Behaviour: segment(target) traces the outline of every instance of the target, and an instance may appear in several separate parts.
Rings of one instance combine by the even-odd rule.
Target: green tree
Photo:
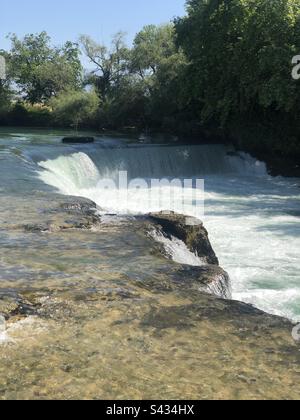
[[[11,106],[11,92],[8,87],[4,84],[4,82],[0,80],[0,119],[4,119],[10,110]]]
[[[154,125],[158,128],[174,128],[178,114],[186,106],[183,100],[182,85],[183,75],[187,64],[185,55],[180,47],[179,49],[176,44],[175,29],[173,24],[167,24],[158,26],[152,25],[144,27],[136,36],[131,54],[131,72],[143,82],[145,94],[147,99],[146,108],[146,114],[149,125]]]
[[[9,68],[6,63],[7,58],[7,54],[4,50],[0,50],[0,58],[3,59],[0,64],[4,64],[5,68],[3,69],[4,73],[3,75],[1,72],[1,76],[6,76],[3,78],[0,77],[0,119],[3,120],[5,119],[7,115],[11,108],[11,102],[13,94],[10,84],[11,80],[10,79],[10,75]]]
[[[134,46],[132,54],[132,70],[135,71],[143,78],[150,74],[155,74],[162,60],[171,56],[176,53],[176,49],[174,41],[174,26],[171,24],[158,26],[152,25],[145,26],[136,36],[134,42]]]
[[[178,20],[176,26],[179,43],[183,48],[190,62],[189,70],[190,74],[190,93],[198,102],[199,110],[204,121],[216,116],[223,124],[236,114],[253,112],[258,107],[265,109],[272,107],[278,110],[288,111],[292,109],[295,104],[296,95],[295,86],[290,76],[291,60],[295,52],[295,23],[300,15],[300,2],[293,0],[187,0],[188,16]]]
[[[187,16],[176,21],[177,42],[183,49],[188,59],[188,77],[185,82],[187,95],[192,99],[196,112],[203,123],[209,123],[222,126],[226,133],[235,136],[246,148],[283,154],[300,152],[300,129],[298,119],[300,108],[300,96],[299,87],[291,77],[291,58],[300,51],[299,34],[300,2],[295,0],[187,0]]]
[[[63,91],[80,89],[82,82],[82,68],[79,56],[80,52],[78,47],[75,43],[68,42],[61,48],[51,46],[51,40],[45,31],[37,35],[26,35],[24,39],[20,39],[15,35],[11,35],[12,48],[8,55],[8,60],[11,71],[11,75],[23,98],[33,104],[38,103],[47,103],[52,97],[57,95]]]
[[[62,126],[69,126],[74,127],[77,131],[80,125],[88,126],[94,124],[99,106],[99,99],[97,95],[94,91],[89,92],[81,91],[73,91],[69,92],[62,92],[59,96],[52,99],[51,102],[51,106],[53,110],[53,116],[55,121]]]
[[[99,96],[101,105],[99,111],[99,125],[113,129],[120,128],[127,126],[143,126],[145,122],[145,104],[147,100],[146,95],[144,82],[132,70],[132,52],[126,46],[124,40],[124,34],[120,32],[113,37],[110,48],[98,44],[87,36],[81,36],[80,41],[84,52],[94,66],[94,70],[87,75],[86,83],[94,86]]]
[[[88,73],[86,82],[95,86],[100,98],[104,102],[108,97],[112,88],[119,85],[123,76],[128,73],[128,65],[129,51],[124,42],[124,33],[118,32],[113,38],[110,50],[105,46],[97,43],[90,37],[86,35],[82,35],[80,38],[80,43],[84,53],[95,67],[93,71]]]
[[[123,128],[127,126],[143,128],[146,124],[146,110],[147,98],[145,94],[145,87],[143,83],[132,76],[122,77],[119,84],[112,89],[109,96],[101,106],[99,116],[101,125],[112,129]]]

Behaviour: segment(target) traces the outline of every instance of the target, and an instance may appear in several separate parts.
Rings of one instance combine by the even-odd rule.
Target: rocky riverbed
[[[38,193],[26,207],[21,222],[19,215],[12,213],[3,198],[1,204],[1,246],[4,257],[2,262],[4,275],[1,281],[0,300],[1,327],[0,332],[0,399],[45,399],[107,399],[112,398],[137,399],[184,398],[207,399],[267,399],[297,399],[300,394],[300,348],[290,335],[294,324],[284,319],[266,314],[248,305],[226,299],[230,297],[230,281],[227,273],[220,267],[204,226],[198,221],[185,218],[179,215],[162,213],[139,217],[100,216],[94,203],[84,199],[52,195],[51,200]],[[176,238],[184,243],[190,252],[196,252],[201,262],[197,267],[174,262],[162,243],[153,239],[152,231],[156,231],[168,239]],[[21,203],[15,203],[16,208],[21,208]]]

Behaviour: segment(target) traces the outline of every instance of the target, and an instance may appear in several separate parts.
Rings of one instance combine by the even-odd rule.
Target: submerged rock
[[[18,301],[13,297],[5,294],[1,294],[0,297],[0,316],[4,317],[6,319],[14,312],[16,311],[19,305]]]
[[[89,200],[78,197],[78,198],[74,199],[73,201],[60,204],[59,208],[66,212],[70,214],[76,215],[95,216],[95,214],[97,210],[97,205],[93,202]]]
[[[63,202],[58,202],[53,204],[52,208],[45,212],[51,215],[48,220],[43,223],[35,223],[23,225],[22,227],[26,232],[33,233],[50,233],[67,231],[72,230],[90,230],[99,224],[100,219],[97,213],[97,205],[88,199],[80,198],[65,197]]]
[[[256,336],[261,338],[266,334],[266,344],[273,333],[285,331],[289,333],[292,329],[293,325],[290,321],[279,317],[267,314],[247,304],[241,302],[217,299],[213,296],[203,295],[199,295],[191,304],[153,308],[145,315],[140,324],[144,327],[152,327],[158,329],[165,329],[174,328],[178,329],[185,328],[191,328],[206,319],[219,323],[228,323],[232,325],[236,328],[235,334],[240,338],[248,339]],[[296,354],[299,361],[299,353],[295,344],[292,349]],[[270,349],[264,348],[265,354],[275,354]],[[227,340],[226,333],[223,340]]]
[[[37,314],[37,306],[31,302],[24,298],[18,295],[4,293],[0,293],[0,314],[5,320],[9,320],[13,318],[16,320],[28,317],[29,316]]]

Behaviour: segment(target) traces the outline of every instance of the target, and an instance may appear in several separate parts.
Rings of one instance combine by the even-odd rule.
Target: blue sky
[[[139,31],[144,25],[166,23],[174,17],[183,15],[185,11],[184,6],[186,0],[1,0],[0,21],[0,48],[8,48],[9,43],[4,37],[11,32],[21,36],[27,33],[35,33],[45,30],[49,33],[56,44],[61,44],[67,40],[76,41],[79,34],[88,34],[100,42],[108,43],[112,35],[120,30],[128,33],[127,40],[131,42],[135,33]]]

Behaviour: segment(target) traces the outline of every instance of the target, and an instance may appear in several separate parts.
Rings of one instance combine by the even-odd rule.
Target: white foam
[[[157,186],[150,188],[150,180],[144,181],[145,185],[137,189],[131,188],[119,188],[118,181],[116,183],[118,171],[102,168],[101,173],[90,158],[84,153],[80,152],[69,156],[63,156],[56,159],[38,163],[45,170],[37,172],[39,177],[45,183],[54,187],[62,194],[68,195],[85,197],[93,201],[102,209],[102,213],[115,213],[121,215],[131,214],[132,215],[156,212],[167,209],[195,217],[202,217],[203,190],[191,188],[184,188],[180,180],[173,185]],[[114,182],[115,188],[106,188],[106,186],[101,184],[105,179]],[[194,202],[201,203],[195,208]]]
[[[189,250],[184,242],[172,236],[171,238],[166,237],[162,232],[157,230],[152,230],[151,235],[155,240],[163,245],[167,254],[176,262],[183,264],[194,266],[203,266],[204,262],[197,255],[193,253]]]
[[[245,302],[261,308],[265,311],[272,314],[281,316],[292,319],[296,321],[300,319],[300,318],[295,315],[291,306],[294,302],[297,306],[297,304],[300,300],[300,290],[298,289],[277,290],[267,289],[251,289],[243,292],[239,292],[233,293],[233,299]]]
[[[224,183],[222,193],[213,191],[213,187],[219,190],[220,187],[206,182],[207,189],[209,190],[205,208],[206,212],[204,223],[208,230],[213,247],[220,260],[220,265],[229,272],[233,289],[233,298],[250,303],[267,312],[287,317],[300,322],[299,310],[300,306],[300,228],[299,217],[293,215],[299,207],[300,190],[294,188],[291,182],[273,179],[269,179],[262,183],[238,180],[234,184]]]

